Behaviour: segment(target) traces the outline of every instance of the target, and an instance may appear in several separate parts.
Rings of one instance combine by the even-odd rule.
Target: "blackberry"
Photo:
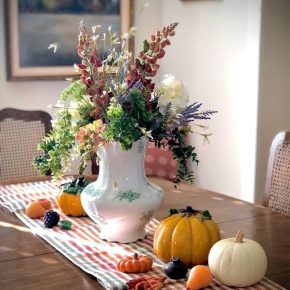
[[[51,228],[57,225],[60,219],[59,214],[56,212],[52,210],[49,210],[45,212],[44,217],[44,226],[48,228]]]

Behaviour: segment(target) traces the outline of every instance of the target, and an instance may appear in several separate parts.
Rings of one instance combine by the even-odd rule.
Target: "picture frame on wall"
[[[80,58],[77,54],[77,46],[80,21],[82,21],[88,29],[95,25],[101,25],[100,36],[111,26],[113,31],[121,35],[129,30],[132,24],[133,18],[133,0],[88,0],[84,1],[70,0],[63,1],[53,0],[5,0],[5,13],[7,77],[8,81],[33,80],[63,80],[78,75],[74,70],[73,65],[80,62]]]

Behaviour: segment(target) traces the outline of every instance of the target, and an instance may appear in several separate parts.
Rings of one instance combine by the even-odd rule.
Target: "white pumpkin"
[[[213,275],[222,283],[229,286],[240,287],[244,287],[252,285],[260,281],[265,275],[267,268],[267,259],[265,251],[260,245],[260,244],[252,240],[247,239],[243,239],[244,234],[239,231],[235,238],[229,238],[221,240],[215,244],[214,244],[209,253],[208,262],[209,267]]]

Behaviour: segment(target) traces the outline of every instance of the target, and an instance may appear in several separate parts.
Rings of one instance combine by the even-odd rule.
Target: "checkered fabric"
[[[45,131],[44,124],[40,121],[26,121],[7,118],[0,123],[0,180],[16,178],[23,178],[37,176],[38,174],[32,163],[33,158],[39,154],[36,148],[37,145],[45,135]]]
[[[73,263],[84,271],[91,274],[96,277],[101,285],[106,289],[116,290],[127,289],[127,281],[140,277],[161,277],[165,276],[163,271],[164,263],[157,258],[152,252],[153,236],[158,221],[154,220],[149,223],[147,227],[147,235],[145,239],[137,242],[128,244],[112,243],[104,241],[99,238],[99,231],[97,226],[93,221],[86,217],[78,218],[74,218],[63,215],[58,208],[56,198],[56,194],[59,190],[57,186],[49,181],[44,181],[40,182],[36,182],[8,185],[0,187],[0,203],[14,213],[34,233],[41,237]],[[24,212],[25,207],[29,202],[41,198],[48,198],[52,203],[53,209],[58,211],[62,221],[63,219],[71,221],[73,225],[71,231],[63,230],[57,226],[49,230],[43,226],[43,221],[39,219],[29,219]],[[117,262],[120,258],[129,255],[133,253],[151,256],[154,262],[152,270],[146,273],[138,274],[126,274],[121,272],[116,269]],[[280,290],[285,289],[264,277],[263,280],[251,287],[235,289],[260,290]],[[162,289],[177,290],[185,290],[185,281],[168,280]],[[232,290],[233,288],[222,285],[215,278],[211,285],[205,289],[215,289]]]

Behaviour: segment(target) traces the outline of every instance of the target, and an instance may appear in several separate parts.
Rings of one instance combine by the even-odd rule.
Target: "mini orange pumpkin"
[[[81,177],[76,179],[71,182],[67,183],[61,185],[61,189],[59,193],[57,198],[59,206],[64,213],[64,214],[73,216],[77,217],[81,216],[85,216],[87,215],[83,208],[81,203],[80,196],[82,191],[89,183],[88,181],[83,178],[85,177]]]
[[[122,258],[117,264],[117,269],[122,272],[129,273],[140,273],[149,271],[152,267],[153,261],[149,256],[142,255],[138,255],[136,252],[133,256]]]

